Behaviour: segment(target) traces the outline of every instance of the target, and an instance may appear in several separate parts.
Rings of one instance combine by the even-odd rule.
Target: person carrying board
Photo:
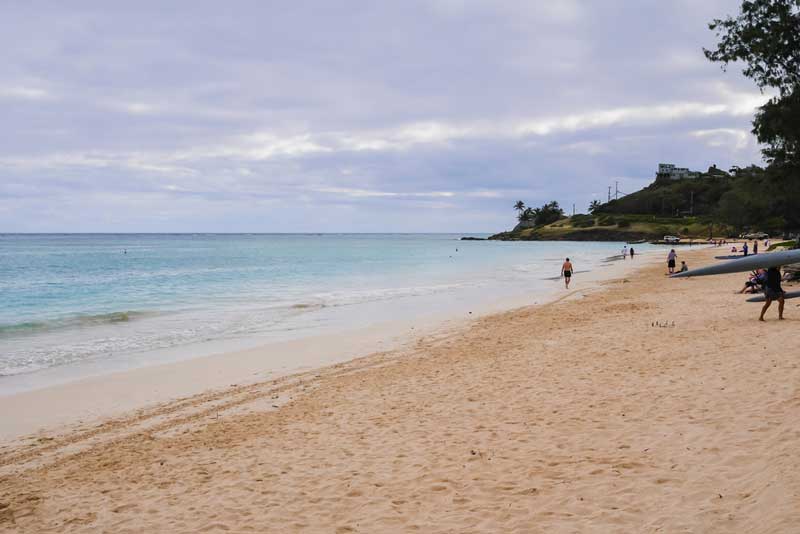
[[[767,270],[765,288],[764,292],[766,300],[759,317],[759,321],[764,321],[764,315],[774,300],[778,301],[779,320],[784,320],[783,314],[785,299],[785,293],[781,286],[781,275],[779,267],[771,267]]]

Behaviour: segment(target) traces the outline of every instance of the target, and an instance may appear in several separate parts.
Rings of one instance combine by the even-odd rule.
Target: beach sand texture
[[[800,309],[790,300],[783,323],[771,309],[765,323],[756,322],[759,306],[736,294],[744,274],[670,281],[661,265],[606,283],[603,290],[582,293],[579,277],[563,299],[548,305],[520,309],[475,320],[468,328],[419,339],[413,346],[290,377],[187,398],[65,434],[38,437],[0,450],[0,531],[7,532],[494,532],[799,532],[800,523]],[[711,261],[717,249],[682,253],[692,266]]]

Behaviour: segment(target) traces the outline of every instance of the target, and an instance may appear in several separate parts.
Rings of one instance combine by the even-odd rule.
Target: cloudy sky
[[[604,199],[616,180],[624,193],[651,182],[658,162],[671,162],[699,170],[760,162],[759,149],[749,131],[753,109],[766,98],[733,67],[726,73],[704,59],[701,48],[715,43],[707,21],[738,11],[739,0],[589,0],[217,1],[181,2],[2,2],[0,15],[0,231],[290,231],[498,231],[513,226],[513,203],[520,198],[531,206],[554,200],[583,212],[592,199]]]

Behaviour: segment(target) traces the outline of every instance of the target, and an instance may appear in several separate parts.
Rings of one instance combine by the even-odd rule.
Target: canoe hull
[[[747,302],[754,303],[762,303],[766,301],[766,298],[763,294],[758,296],[752,297],[747,299]],[[791,299],[800,297],[800,291],[789,291],[784,294],[784,299]]]
[[[723,263],[708,266],[671,275],[670,278],[679,278],[747,272],[762,268],[776,267],[796,263],[800,263],[800,250],[791,250],[789,251],[783,251],[753,255],[727,261]]]

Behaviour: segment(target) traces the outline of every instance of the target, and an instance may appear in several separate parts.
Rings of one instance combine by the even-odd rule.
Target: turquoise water
[[[0,235],[0,377],[114,357],[135,361],[139,354],[211,341],[248,338],[283,339],[312,334],[326,327],[362,326],[403,313],[412,314],[453,299],[485,299],[554,287],[552,282],[543,279],[557,275],[564,256],[571,255],[578,271],[597,268],[605,258],[620,251],[621,243],[517,243],[457,240],[462,235],[376,234],[336,235],[197,234],[163,235],[6,235]]]

